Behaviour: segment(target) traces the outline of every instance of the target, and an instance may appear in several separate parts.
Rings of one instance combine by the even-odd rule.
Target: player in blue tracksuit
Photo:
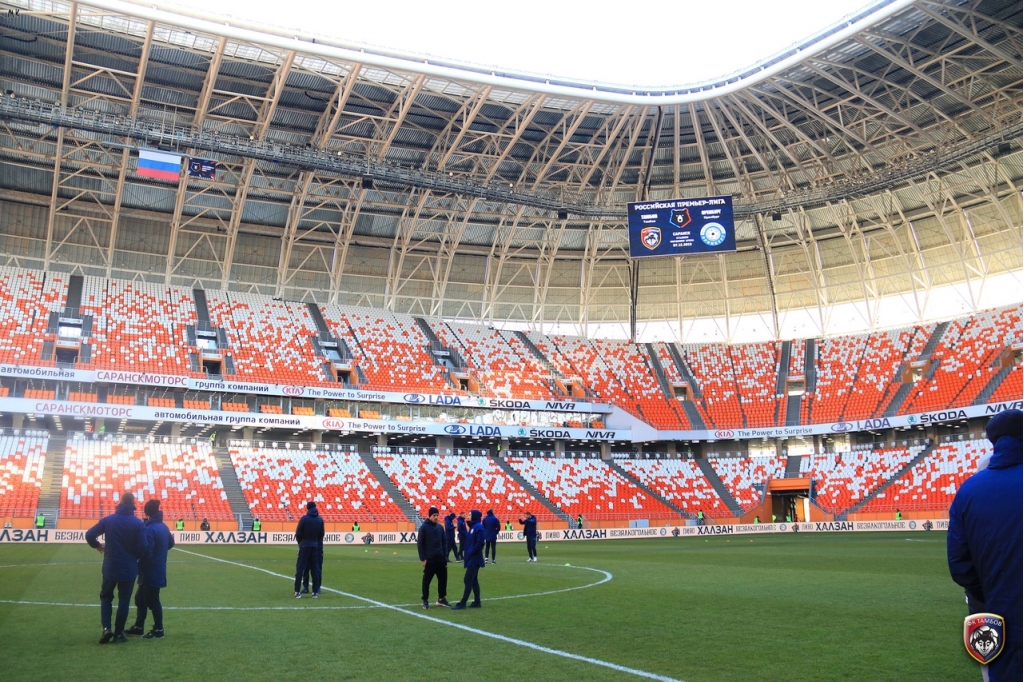
[[[160,589],[167,586],[166,572],[168,551],[175,545],[174,537],[163,521],[163,516],[158,499],[152,499],[146,502],[144,509],[147,518],[145,524],[148,543],[148,556],[139,560],[139,583],[135,602],[137,610],[135,624],[125,633],[131,635],[143,635],[144,640],[164,637]],[[145,635],[144,624],[149,611],[153,613],[153,629]]]
[[[519,523],[523,525],[523,533],[525,537],[528,553],[528,562],[537,562],[536,548],[537,538],[537,521],[530,511],[526,511],[524,517],[519,519]]]
[[[467,602],[471,592],[475,599],[468,608],[480,608],[481,604],[480,589],[478,577],[479,569],[485,566],[483,554],[484,542],[484,529],[481,523],[481,511],[473,509],[471,513],[470,526],[467,538],[467,543],[463,550],[465,572],[464,579],[465,589],[461,600],[456,604],[452,606],[452,610],[461,610],[467,608]]]
[[[141,520],[135,517],[135,501],[133,493],[125,493],[121,497],[114,514],[105,517],[86,532],[85,537],[88,544],[103,554],[101,601],[101,621],[103,629],[100,644],[128,642],[123,630],[129,614],[134,583],[138,575],[138,560],[147,555],[148,543],[145,526]],[[115,587],[118,595],[117,613],[113,631],[111,627],[112,606]],[[105,543],[101,544],[97,539],[104,536]]]
[[[320,554],[325,534],[325,528],[323,520],[318,513],[315,502],[309,501],[306,506],[307,512],[300,520],[297,526],[295,537],[298,547],[296,571],[294,586],[295,598],[300,598],[301,581],[308,566],[312,574],[312,598],[319,598],[321,583]]]
[[[457,519],[457,531],[458,541],[457,560],[460,561],[464,560],[465,556],[465,551],[468,534],[468,528],[464,517],[466,513],[460,512]]]
[[[456,533],[455,528],[454,521],[456,517],[455,513],[453,511],[444,517],[444,528],[445,536],[448,552],[450,553],[454,552],[455,556],[455,561],[459,561],[459,551],[455,544]]]
[[[496,562],[496,548],[497,540],[501,527],[500,521],[495,515],[493,509],[489,509],[482,522],[484,533],[485,546],[484,551],[484,560],[485,564],[489,556],[492,564]]]
[[[986,428],[986,435],[993,445],[993,454],[986,468],[963,482],[950,508],[947,541],[948,564],[953,580],[965,589],[971,612],[993,613],[1005,619],[1004,650],[986,666],[982,666],[983,678],[988,682],[1019,682],[1022,678],[1022,540],[1024,509],[1022,505],[1022,434],[1024,415],[1020,410],[1006,410],[992,418]]]

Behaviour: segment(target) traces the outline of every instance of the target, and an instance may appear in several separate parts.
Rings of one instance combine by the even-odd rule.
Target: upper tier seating
[[[452,512],[468,512],[472,509],[494,509],[496,514],[502,521],[515,520],[525,511],[530,511],[540,520],[553,520],[558,518],[539,502],[491,459],[485,456],[385,454],[376,454],[375,457],[389,477],[423,517],[430,506],[437,506],[443,515]]]
[[[91,364],[94,368],[182,375],[197,377],[202,375],[190,371],[186,326],[196,324],[196,314],[190,290],[151,283],[84,277],[81,312],[93,317],[92,334],[88,341],[93,345]]]
[[[859,450],[842,453],[826,453],[806,456],[801,460],[800,473],[813,479],[815,499],[820,507],[831,513],[838,514],[842,513],[860,501],[894,476],[922,450],[924,446],[891,447],[874,450]]]
[[[1021,398],[1022,385],[1022,365],[1018,363],[1013,366],[1008,374],[990,396],[987,402],[992,403],[996,402],[1018,400]]]
[[[786,459],[772,456],[753,456],[740,458],[711,458],[709,462],[729,492],[745,511],[761,503],[768,480],[785,477]]]
[[[48,438],[45,434],[39,435],[0,435],[0,516],[19,516],[26,517],[34,515],[38,504]]]
[[[781,397],[777,392],[777,381],[781,350],[781,344],[773,342],[734,345],[729,348],[742,410],[747,426],[753,428],[775,426],[781,413]]]
[[[317,335],[317,329],[305,304],[282,301],[254,294],[235,292],[209,291],[206,296],[212,326],[224,329],[235,368],[234,380],[239,381],[300,385],[321,384],[325,378],[310,338]]]
[[[356,452],[334,449],[303,450],[252,446],[231,446],[229,453],[251,513],[255,517],[268,521],[297,521],[304,513],[307,501],[316,501],[319,512],[326,522],[346,522],[365,521],[390,522],[407,521],[406,517],[377,480]]]
[[[667,499],[673,504],[694,516],[700,511],[711,517],[726,517],[732,514],[693,460],[675,459],[660,460],[634,459],[616,460],[620,466],[650,488]]]
[[[858,420],[881,416],[901,384],[900,368],[918,357],[923,350],[933,330],[932,326],[873,333],[866,337],[864,352],[857,369],[855,382],[849,387],[848,397],[840,415],[842,420]],[[815,416],[820,415],[817,400],[814,409]]]
[[[695,402],[708,428],[725,424],[741,427],[748,427],[740,403],[740,396],[731,354],[726,344],[704,345],[685,344],[681,346],[682,355],[699,386],[703,400]]]
[[[430,326],[439,340],[446,346],[459,352],[469,364],[473,372],[485,387],[485,392],[496,397],[538,400],[555,399],[559,397],[552,388],[549,373],[530,353],[529,349],[514,334],[483,326],[435,321]]]
[[[113,512],[121,496],[128,491],[135,494],[139,511],[147,499],[158,498],[166,519],[189,519],[232,520],[233,516],[210,444],[206,441],[171,443],[150,442],[141,438],[117,441],[74,438],[67,441],[60,514],[66,518],[99,518]]]
[[[975,472],[982,456],[991,454],[992,449],[988,440],[969,440],[942,444],[921,461],[859,510],[863,512],[875,512],[921,510],[947,510],[961,484]]]
[[[612,519],[661,519],[678,518],[678,514],[623,477],[602,461],[590,459],[517,458],[509,457],[507,462],[543,495],[563,511],[575,518],[580,514],[591,520]]]
[[[46,336],[49,309],[43,306],[43,292],[44,274],[38,271],[0,266],[0,363],[49,366],[53,362],[41,360],[42,347]]]

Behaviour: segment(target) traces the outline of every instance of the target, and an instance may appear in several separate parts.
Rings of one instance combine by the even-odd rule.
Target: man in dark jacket
[[[160,601],[160,589],[166,587],[166,569],[168,552],[175,544],[173,536],[163,521],[163,514],[160,510],[160,501],[152,498],[144,505],[144,511],[147,518],[145,524],[148,548],[147,556],[139,559],[139,584],[135,601],[137,611],[135,624],[125,632],[129,635],[143,635],[144,639],[162,638],[164,634],[162,616],[162,605]],[[149,610],[153,612],[153,629],[145,634],[144,625]]]
[[[422,587],[421,596],[423,608],[429,609],[429,589],[432,579],[436,574],[438,581],[438,599],[435,605],[447,607],[451,605],[446,601],[448,548],[446,531],[438,522],[439,510],[435,507],[430,507],[427,518],[420,527],[417,537],[417,546],[419,558],[423,566]]]
[[[465,518],[465,512],[460,512],[456,520],[458,541],[458,560],[461,561],[465,559],[465,551],[468,534],[468,529]]]
[[[500,520],[495,515],[493,509],[489,509],[482,522],[484,533],[485,546],[484,551],[484,562],[486,563],[489,555],[491,564],[496,563],[496,545],[501,526]]]
[[[1003,651],[983,669],[983,679],[989,682],[1018,682],[1022,677],[1022,529],[1024,517],[1021,494],[1022,484],[1022,431],[1024,427],[1024,414],[1019,410],[1006,410],[992,418],[986,428],[986,435],[993,445],[993,454],[986,468],[963,482],[950,508],[947,541],[948,563],[952,579],[966,590],[970,613],[984,612],[1002,616],[1005,620]]]
[[[536,527],[537,521],[530,511],[526,511],[523,518],[519,518],[519,523],[523,525],[523,531],[526,541],[528,553],[528,562],[537,562],[537,557],[536,553],[537,531]]]
[[[465,587],[461,601],[451,607],[453,611],[466,609],[471,591],[475,599],[468,608],[481,608],[480,588],[478,578],[479,569],[485,566],[483,553],[484,545],[484,529],[481,523],[481,511],[473,509],[471,513],[467,543],[463,550],[464,563],[465,569],[464,581]]]
[[[444,517],[444,529],[448,552],[454,552],[456,561],[459,561],[459,552],[455,540],[455,528],[454,521],[456,517],[453,511]]]
[[[124,627],[128,617],[134,583],[138,574],[138,560],[146,555],[148,544],[145,527],[141,521],[135,517],[135,500],[133,494],[126,493],[121,497],[114,514],[105,517],[87,531],[85,537],[88,544],[104,555],[102,571],[103,580],[100,594],[101,604],[101,621],[103,629],[100,644],[128,642],[124,632]],[[113,631],[111,627],[112,606],[115,587],[118,595],[118,607]],[[98,542],[98,536],[104,536],[105,544]]]
[[[298,552],[294,585],[294,595],[296,599],[301,598],[301,585],[303,576],[308,567],[311,571],[313,587],[312,597],[318,599],[321,585],[321,571],[319,561],[319,552],[322,545],[325,533],[325,528],[323,520],[318,513],[315,502],[309,501],[306,506],[307,512],[299,521],[295,534],[295,539],[298,545]]]

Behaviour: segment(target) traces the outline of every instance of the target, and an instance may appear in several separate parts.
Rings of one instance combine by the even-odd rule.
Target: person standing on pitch
[[[528,562],[537,562],[536,548],[537,538],[536,519],[531,512],[526,511],[523,518],[519,518],[519,523],[523,525],[523,531],[526,541],[528,553]]]
[[[465,569],[464,582],[465,588],[461,601],[451,607],[453,611],[467,609],[467,602],[472,592],[474,600],[468,608],[481,608],[480,587],[478,577],[479,569],[485,566],[483,551],[485,543],[484,538],[484,530],[481,520],[481,511],[473,509],[471,513],[467,542],[463,549],[464,565]]]
[[[468,534],[468,528],[465,519],[465,512],[460,512],[457,519],[458,548],[457,552],[456,561],[462,561],[465,557],[465,551]]]
[[[317,564],[320,570],[320,582],[323,583],[323,564],[324,550],[322,539],[318,547],[317,558]],[[301,592],[303,594],[309,594],[309,589],[310,577],[312,570],[312,564],[307,566],[307,568],[303,575],[303,588]]]
[[[174,547],[175,541],[170,531],[163,522],[163,514],[160,510],[160,501],[152,498],[144,505],[144,512],[147,518],[145,524],[148,548],[148,555],[139,560],[139,584],[135,601],[137,611],[134,625],[125,632],[129,635],[143,635],[144,639],[162,638],[164,634],[162,616],[162,605],[160,599],[160,589],[166,586],[166,574],[167,556],[170,549]],[[146,634],[144,628],[148,610],[153,612],[153,629]]]
[[[496,564],[496,545],[501,526],[500,520],[495,515],[493,509],[489,509],[482,523],[484,531],[485,548],[484,551],[484,560],[486,564],[489,555],[491,564]]]
[[[99,644],[128,642],[123,630],[128,617],[134,583],[138,575],[138,560],[147,555],[148,541],[145,526],[135,515],[135,499],[133,493],[125,493],[121,497],[114,514],[105,517],[86,532],[85,539],[89,545],[104,555],[102,570],[103,579],[100,596],[101,604],[101,621],[103,630]],[[118,594],[117,613],[113,631],[111,627],[112,606],[115,587]],[[98,536],[104,536],[105,544],[98,542]]]
[[[321,574],[319,553],[321,549],[325,533],[325,528],[323,520],[318,513],[315,502],[311,501],[306,504],[307,512],[300,520],[295,531],[295,539],[299,547],[298,552],[294,585],[294,598],[301,598],[301,582],[307,567],[311,567],[313,588],[312,598],[318,598],[321,585]]]
[[[1019,410],[1007,410],[992,417],[986,428],[986,436],[993,446],[993,453],[986,468],[979,471],[962,483],[950,508],[947,541],[947,556],[951,578],[966,591],[969,613],[992,614],[1004,618],[1002,642],[996,643],[996,637],[988,637],[989,648],[981,650],[987,655],[1001,643],[1003,649],[982,666],[982,677],[987,682],[1017,682],[1022,679],[1022,559],[1024,512],[1022,505],[1022,431],[1024,427],[1024,414]]]
[[[439,510],[435,507],[430,507],[428,511],[428,517],[420,527],[417,537],[417,546],[419,558],[423,566],[422,587],[421,595],[423,609],[429,609],[429,588],[433,577],[437,575],[438,587],[438,599],[435,605],[446,607],[451,606],[446,599],[447,585],[447,566],[449,549],[447,545],[447,534],[445,530],[438,522]]]
[[[454,521],[456,517],[455,513],[451,511],[444,519],[444,529],[447,549],[449,553],[454,553],[456,562],[459,560],[459,554],[458,549],[455,543],[455,537],[456,535]],[[446,554],[446,559],[448,555]]]

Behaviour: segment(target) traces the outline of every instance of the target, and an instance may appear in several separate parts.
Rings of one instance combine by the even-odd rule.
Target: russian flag
[[[179,179],[182,155],[147,149],[139,148],[138,172],[139,176],[175,182]]]

